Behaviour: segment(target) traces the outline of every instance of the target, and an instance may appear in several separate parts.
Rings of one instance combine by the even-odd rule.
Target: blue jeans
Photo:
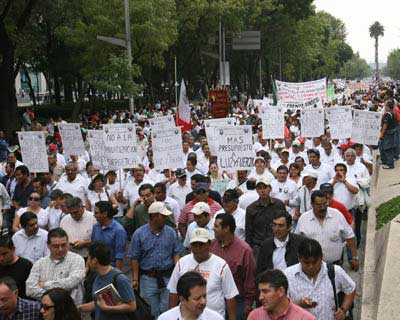
[[[169,291],[166,287],[159,289],[157,283],[157,279],[153,277],[150,277],[146,275],[140,275],[140,294],[143,299],[151,306],[151,311],[152,315],[156,318],[162,313],[168,310]],[[169,278],[163,277],[165,285],[167,285],[169,281]]]

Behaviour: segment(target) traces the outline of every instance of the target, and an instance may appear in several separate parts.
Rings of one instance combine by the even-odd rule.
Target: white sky
[[[378,20],[385,28],[384,37],[379,38],[379,60],[386,63],[387,57],[391,50],[395,49],[400,47],[400,0],[314,0],[317,11],[323,10],[340,19],[345,23],[347,32],[347,41],[352,47],[355,52],[358,51],[361,57],[365,59],[369,63],[374,62],[374,41],[369,35],[369,26]]]

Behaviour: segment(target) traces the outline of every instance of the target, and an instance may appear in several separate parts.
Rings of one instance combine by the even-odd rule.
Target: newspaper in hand
[[[122,300],[118,292],[112,282],[104,287],[94,292],[97,298],[101,297],[108,306],[114,306],[119,304],[123,301]]]

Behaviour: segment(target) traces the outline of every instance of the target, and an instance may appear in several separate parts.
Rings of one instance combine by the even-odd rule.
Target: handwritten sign
[[[300,120],[301,126],[301,137],[318,137],[324,134],[324,110],[320,108],[316,109],[306,109],[301,111],[301,116]]]
[[[260,116],[262,121],[263,139],[277,139],[284,138],[284,109],[280,107],[271,108],[270,109],[261,111]]]
[[[293,110],[293,111],[305,109],[310,108],[321,108],[324,106],[320,97],[316,97],[306,101],[278,101],[278,106],[285,109],[286,110]]]
[[[225,118],[215,119],[205,120],[204,122],[205,132],[206,130],[207,141],[212,155],[216,155],[217,149],[217,144],[216,146],[217,139],[218,138],[213,135],[214,129],[215,127],[230,126],[234,125],[235,123],[235,118],[231,117],[229,118]]]
[[[276,84],[278,96],[278,100],[284,102],[300,102],[309,101],[317,97],[318,97],[323,101],[327,101],[327,93],[326,78],[324,78],[319,80],[307,82],[297,83],[284,82],[276,80]]]
[[[62,140],[64,152],[66,159],[72,155],[80,156],[85,154],[85,148],[81,132],[80,123],[62,123],[58,125],[58,126]]]
[[[351,137],[352,129],[352,112],[351,107],[341,106],[326,109],[325,114],[329,124],[331,139],[346,139]]]
[[[356,143],[371,145],[378,145],[380,129],[382,114],[380,113],[368,111],[359,110],[355,110],[353,119],[352,128],[351,140]]]
[[[43,132],[31,131],[27,131],[23,132],[18,132],[19,143],[20,145],[23,163],[27,166],[30,171],[34,173],[45,172],[49,172],[48,158],[47,153],[45,141],[45,137]]]
[[[255,153],[253,149],[252,136],[252,127],[245,125],[246,126],[219,127],[214,129],[213,135],[217,137],[217,155],[219,167],[223,170],[229,169],[236,170],[246,170],[254,167]]]
[[[168,129],[175,128],[175,121],[173,115],[166,115],[168,116],[163,116],[149,119],[149,122],[151,130],[155,130],[160,131]]]
[[[182,145],[182,141],[181,130],[178,128],[173,128],[160,131],[156,131],[152,132],[152,140],[153,152],[154,168],[157,170],[169,169],[176,168],[180,168],[185,162]]]
[[[88,134],[87,137],[89,144],[89,151],[93,165],[97,168],[101,170],[107,170],[108,168],[108,164],[106,156],[105,158],[104,137],[104,131],[102,130],[88,130]]]
[[[112,170],[138,167],[139,162],[137,147],[135,124],[128,123],[130,124],[111,124],[103,125],[104,135],[104,150],[107,161],[108,170]]]

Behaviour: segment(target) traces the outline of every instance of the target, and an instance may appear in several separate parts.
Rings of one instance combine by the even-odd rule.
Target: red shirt
[[[316,320],[315,316],[310,313],[304,309],[290,301],[288,309],[281,315],[276,318],[272,318],[268,312],[263,308],[265,307],[260,307],[252,311],[249,315],[247,319],[250,320]]]
[[[194,221],[194,217],[193,213],[190,212],[198,201],[195,199],[186,204],[182,210],[182,212],[179,217],[178,219],[178,223],[185,224],[187,225]],[[210,198],[208,198],[207,203],[209,205],[210,209],[210,216],[213,217],[215,213],[221,209],[222,209],[221,205],[217,203],[217,202]]]
[[[395,104],[393,110],[396,116],[398,122],[400,122],[400,108],[396,105]]]
[[[351,214],[347,209],[344,204],[336,200],[331,199],[333,200],[332,201],[330,205],[330,207],[336,209],[342,213],[346,220],[349,225],[351,225],[353,222],[353,218]]]

